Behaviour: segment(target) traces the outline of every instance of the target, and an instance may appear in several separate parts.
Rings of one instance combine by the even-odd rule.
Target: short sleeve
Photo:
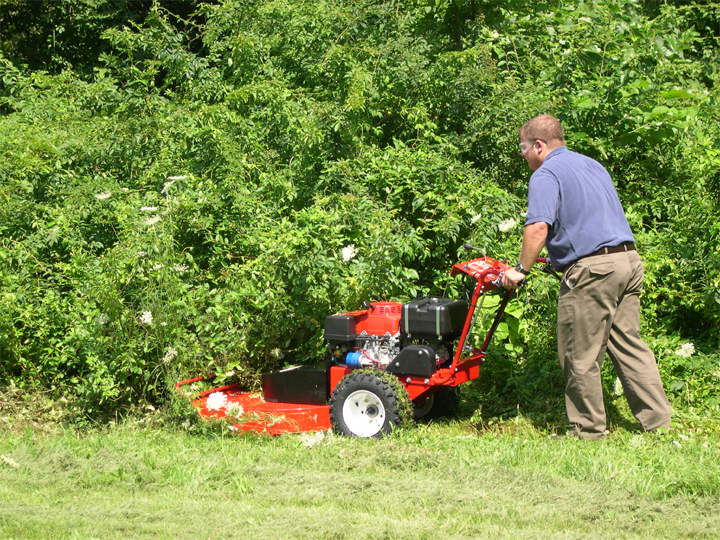
[[[556,220],[559,204],[560,190],[558,181],[554,174],[547,170],[540,169],[532,175],[529,183],[528,198],[528,208],[525,225],[527,225],[538,222],[546,222],[551,228]]]

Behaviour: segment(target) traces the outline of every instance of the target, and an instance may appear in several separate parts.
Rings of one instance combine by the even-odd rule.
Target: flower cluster
[[[502,232],[507,232],[514,228],[516,226],[517,222],[515,219],[511,218],[508,219],[503,221],[498,225],[498,229]]]
[[[206,403],[206,408],[210,411],[219,411],[225,408],[227,404],[227,396],[221,392],[214,392],[208,396]]]
[[[214,392],[207,397],[206,404],[206,408],[210,411],[218,411],[224,410],[227,417],[238,420],[244,413],[244,409],[238,402],[228,402],[226,394],[219,392]]]
[[[358,252],[354,244],[349,244],[349,245],[343,248],[342,251],[342,256],[344,261],[347,262],[354,258],[357,254]]]
[[[695,352],[695,346],[691,343],[685,343],[679,349],[675,351],[675,355],[683,357],[688,357],[692,356]]]
[[[230,402],[225,408],[226,415],[231,418],[235,419],[239,419],[244,413],[244,408],[240,404],[235,402]]]
[[[153,317],[151,311],[145,311],[141,314],[140,318],[140,322],[145,325],[151,325],[153,321]]]
[[[324,441],[327,437],[328,440],[332,439],[333,435],[331,430],[326,431],[320,431],[313,433],[302,433],[299,437],[303,444],[304,445],[311,448],[318,445]]]
[[[178,353],[177,351],[174,347],[170,346],[169,346],[167,351],[163,358],[163,363],[168,364],[173,358],[177,357]]]
[[[0,462],[4,463],[10,467],[15,469],[19,469],[20,465],[12,458],[4,455],[0,455]]]

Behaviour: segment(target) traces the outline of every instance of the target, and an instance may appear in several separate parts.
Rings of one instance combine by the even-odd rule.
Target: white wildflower
[[[147,252],[145,251],[139,251],[135,254],[139,257],[145,257],[147,254]]]
[[[208,396],[206,403],[206,408],[210,411],[218,411],[226,407],[227,401],[227,396],[221,392],[214,392]]]
[[[166,191],[168,189],[174,184],[176,180],[172,180],[170,181],[165,183],[161,191],[161,194],[164,194]],[[180,179],[180,177],[171,177],[173,178]]]
[[[111,192],[105,192],[94,195],[96,196],[94,197],[99,200],[105,200],[111,197]]]
[[[271,355],[277,359],[281,359],[285,356],[279,348],[276,348],[271,351]]]
[[[623,387],[621,381],[617,376],[614,383],[614,391],[615,395],[619,396],[623,395],[624,392]]]
[[[241,417],[244,413],[244,408],[240,404],[235,402],[230,402],[225,408],[226,415],[231,418],[237,419]]]
[[[177,357],[178,353],[177,351],[174,347],[170,346],[169,346],[167,351],[163,358],[163,363],[168,364],[173,358]]]
[[[156,263],[152,268],[153,271],[156,271],[161,269],[165,266],[164,265],[163,263]]]
[[[162,322],[161,325],[162,327],[166,327],[167,326],[167,322]]]
[[[183,180],[187,178],[187,176],[185,175],[182,175],[178,176],[168,176],[167,179],[172,181]]]
[[[716,380],[720,381],[720,370],[716,370],[718,371],[714,371],[712,375]]]
[[[641,435],[636,435],[632,437],[632,438],[629,442],[629,446],[636,448],[643,447],[645,442],[644,439]]]
[[[675,354],[682,357],[688,357],[692,356],[695,352],[695,346],[691,343],[685,343],[679,349],[675,351]]]
[[[188,268],[188,266],[183,264],[174,264],[174,266],[173,267],[176,272],[180,274],[184,273]]]
[[[515,219],[511,218],[508,219],[503,221],[498,225],[498,229],[502,232],[507,232],[509,231],[516,226],[517,222]]]
[[[347,262],[354,258],[357,254],[358,252],[354,244],[349,244],[349,245],[343,248],[342,249],[342,256],[344,261]]]
[[[107,314],[105,313],[100,313],[97,319],[98,324],[103,325],[104,325],[108,324],[110,320]]]
[[[0,455],[0,461],[13,468],[16,469],[20,468],[20,465],[12,458],[4,455]]]
[[[153,216],[145,221],[145,225],[149,226],[153,225],[161,220],[162,219],[158,216]]]
[[[323,442],[325,435],[325,431],[319,431],[315,433],[302,433],[299,438],[304,445],[311,448]]]
[[[475,223],[476,222],[480,219],[481,219],[482,215],[481,214],[477,214],[471,218],[471,223]]]
[[[145,206],[141,208],[140,211],[156,211],[157,209],[157,207],[151,206]]]
[[[677,441],[673,441],[673,445],[677,447],[679,449],[681,448],[681,444]]]
[[[144,311],[141,316],[139,321],[143,324],[147,325],[151,325],[153,320],[153,317],[151,311]]]

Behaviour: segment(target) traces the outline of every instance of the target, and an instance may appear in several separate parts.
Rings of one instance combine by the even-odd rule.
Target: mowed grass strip
[[[380,441],[325,437],[282,436],[278,437],[200,435],[179,431],[119,427],[80,436],[68,433],[54,436],[4,434],[0,441],[0,539],[176,538],[180,539],[273,538],[344,539],[535,538],[720,538],[720,441],[717,434],[677,433],[663,436],[619,432],[602,442],[553,441],[529,427],[516,429],[512,435],[495,432],[477,435],[461,423],[418,426]]]

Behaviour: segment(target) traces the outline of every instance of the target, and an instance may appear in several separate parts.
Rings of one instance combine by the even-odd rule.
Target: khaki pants
[[[640,257],[636,251],[631,251],[584,258],[567,268],[563,274],[558,301],[558,353],[566,384],[565,392],[568,417],[578,436],[593,439],[602,438],[606,429],[606,419],[601,382],[601,368],[606,351],[614,364],[632,412],[645,430],[669,426],[671,411],[662,383],[654,355],[640,337],[639,312],[639,295],[642,289],[643,269]]]

